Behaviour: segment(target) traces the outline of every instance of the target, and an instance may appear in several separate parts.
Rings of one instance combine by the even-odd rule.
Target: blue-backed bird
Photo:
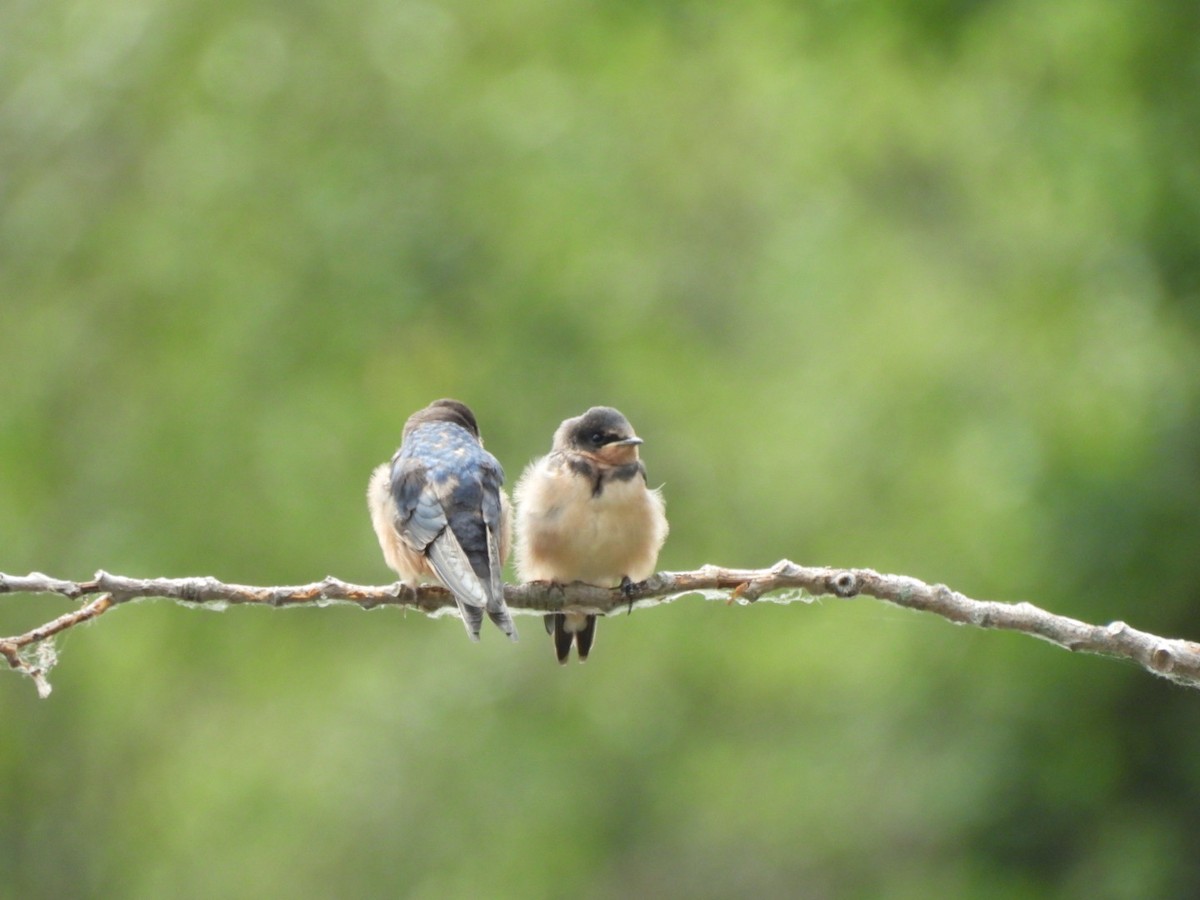
[[[428,575],[438,579],[454,596],[470,639],[478,641],[484,612],[514,641],[518,634],[503,597],[502,568],[510,546],[511,512],[503,489],[504,473],[499,461],[483,448],[474,414],[464,403],[444,398],[411,415],[404,426],[401,445],[390,461],[374,469],[366,492],[372,520],[386,563],[411,587]]]
[[[621,412],[609,407],[593,407],[582,415],[564,420],[554,434],[551,453],[532,462],[524,471],[513,493],[517,508],[516,541],[517,572],[522,581],[583,582],[604,587],[626,586],[651,576],[669,529],[661,491],[648,488],[646,470],[637,449],[643,443]],[[566,663],[573,642],[581,662],[586,660],[595,639],[596,615],[572,612],[547,615],[544,620],[560,663]]]

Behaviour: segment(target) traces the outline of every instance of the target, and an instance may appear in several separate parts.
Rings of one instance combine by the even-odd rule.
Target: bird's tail
[[[483,609],[466,603],[456,595],[455,598],[469,637],[472,641],[479,642],[480,634],[483,618]]]
[[[556,656],[560,664],[565,664],[568,660],[572,643],[576,646],[579,662],[586,662],[595,638],[597,616],[592,614],[568,613],[555,613],[544,617],[546,630],[553,638]]]
[[[428,558],[436,574],[454,596],[471,640],[478,642],[485,609],[494,623],[513,640],[517,641],[517,631],[504,599],[499,556],[494,539],[489,534],[489,577],[484,581],[475,570],[470,558],[451,528],[446,528],[427,549]]]
[[[487,607],[487,613],[490,619],[514,642],[518,640],[518,636],[514,621],[507,607],[502,600],[496,609],[491,606]]]

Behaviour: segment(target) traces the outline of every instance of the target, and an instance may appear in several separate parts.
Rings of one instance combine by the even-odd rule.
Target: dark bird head
[[[480,436],[476,420],[472,412],[465,404],[453,399],[439,399],[411,415],[406,422],[403,433],[405,439],[416,428],[422,425],[438,422],[444,422],[457,425],[469,431],[477,440]]]
[[[624,465],[638,460],[638,446],[644,442],[635,433],[630,423],[618,410],[608,407],[593,407],[580,416],[565,420],[555,433],[553,446],[555,450],[571,450],[592,456],[609,465]]]

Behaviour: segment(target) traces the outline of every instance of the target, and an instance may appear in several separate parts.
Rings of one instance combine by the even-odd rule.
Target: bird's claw
[[[628,575],[623,575],[619,587],[627,602],[627,615],[631,614],[633,605],[634,595],[634,584]]]

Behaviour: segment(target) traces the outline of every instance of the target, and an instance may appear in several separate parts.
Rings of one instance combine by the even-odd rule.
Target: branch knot
[[[833,594],[839,598],[848,599],[856,596],[859,592],[858,578],[854,572],[848,570],[844,570],[837,573],[828,581],[829,587]]]

